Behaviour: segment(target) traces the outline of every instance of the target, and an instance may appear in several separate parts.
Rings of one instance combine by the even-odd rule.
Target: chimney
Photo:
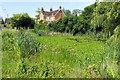
[[[41,10],[43,13],[44,10],[42,6]]]
[[[59,7],[60,11],[62,8],[60,5]]]
[[[50,12],[54,11],[52,10],[54,9],[50,8]]]

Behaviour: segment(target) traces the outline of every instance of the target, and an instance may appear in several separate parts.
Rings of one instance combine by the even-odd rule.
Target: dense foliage
[[[34,26],[34,28],[33,32],[34,32],[40,36],[42,36],[47,35],[48,29],[48,25],[46,25],[46,23],[41,22],[43,21],[39,21],[37,20]]]
[[[20,27],[23,28],[27,29],[29,27],[30,28],[34,28],[35,21],[33,21],[35,20],[30,17],[28,17],[30,16],[26,13],[22,14],[14,14],[12,18],[11,19],[11,23],[12,27],[17,27],[17,29],[20,29]]]
[[[62,32],[70,33],[74,35],[78,33],[80,33],[85,34],[89,29],[90,31],[91,24],[90,26],[91,17],[92,19],[92,14],[96,4],[92,4],[94,5],[91,5],[85,8],[84,11],[80,12],[82,11],[78,9],[74,9],[72,12],[72,13],[68,10],[66,10],[64,11],[66,15],[64,18],[55,22],[53,22],[49,24],[49,29],[52,31],[60,32],[64,33]]]
[[[120,38],[119,36],[120,36],[119,32],[120,28],[119,24],[120,26],[120,2],[110,2],[108,3],[101,3],[97,4],[97,6],[94,11],[93,15],[93,19],[91,21],[92,26],[93,24],[94,29],[99,28],[97,29],[102,29],[102,30],[104,34],[108,38],[107,42],[108,44],[108,48],[107,50],[109,51],[109,55],[113,61],[117,61],[113,63],[115,64],[119,64],[117,65],[120,66],[120,40],[119,42]]]
[[[92,26],[94,30],[97,29],[97,31],[101,30],[102,31],[107,35],[105,36],[109,38],[112,34],[113,34],[114,30],[119,23],[120,25],[119,19],[120,15],[118,15],[119,13],[119,9],[120,3],[118,2],[116,3],[111,2],[107,3],[101,3],[97,4],[97,6],[94,11],[93,15],[93,19],[91,21]]]
[[[79,34],[77,33],[85,34],[91,32],[95,34],[103,33],[100,35],[107,38],[108,38],[113,35],[115,27],[120,24],[120,14],[119,16],[120,12],[119,10],[120,6],[120,2],[102,2],[100,3],[95,3],[91,5],[86,7],[80,14],[79,17],[77,14],[81,11],[77,10],[73,10],[72,14],[69,10],[64,10],[64,11],[66,15],[63,19],[53,22],[49,24],[49,29],[52,31],[60,32],[64,33],[64,32],[73,34],[74,35]]]

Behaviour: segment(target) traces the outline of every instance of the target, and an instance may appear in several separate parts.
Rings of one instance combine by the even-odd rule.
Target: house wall
[[[58,20],[64,17],[65,16],[63,12],[61,11],[60,11],[56,14],[58,15],[53,16],[44,16],[43,13],[40,14],[39,19],[45,21],[53,21]],[[49,19],[47,18],[49,17]]]
[[[54,21],[55,19],[55,17],[53,15],[50,19],[50,21]]]
[[[45,20],[45,18],[43,14],[44,13],[40,13],[40,20]]]
[[[55,16],[55,20],[58,20],[64,17],[64,13],[62,11],[58,11],[60,12],[56,15]]]

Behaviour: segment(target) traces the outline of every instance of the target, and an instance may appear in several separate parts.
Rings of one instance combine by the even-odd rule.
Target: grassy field
[[[20,57],[21,53],[20,48],[17,43],[18,43],[19,38],[17,41],[18,35],[18,31],[13,31],[13,32],[9,30],[4,30],[3,33],[7,31],[7,36],[5,35],[3,35],[3,43],[2,45],[4,50],[3,50],[2,75],[4,78],[11,77],[9,78],[13,77],[32,78],[89,78],[112,77],[118,77],[117,72],[118,66],[112,63],[112,60],[109,58],[107,58],[108,55],[105,48],[106,46],[105,42],[96,40],[95,38],[91,38],[86,36],[43,36],[37,36],[38,41],[40,42],[40,46],[37,48],[40,50],[35,53],[37,54],[34,54],[28,57],[22,58]]]
[[[89,76],[85,74],[89,74],[89,70],[87,69],[92,68],[94,68],[96,71],[98,71],[100,66],[102,62],[102,56],[103,58],[106,54],[105,53],[104,46],[105,46],[103,42],[99,41],[96,41],[87,37],[76,36],[72,37],[74,36],[55,36],[51,37],[51,36],[49,37],[40,37],[41,43],[45,46],[42,46],[46,49],[42,51],[42,52],[44,56],[46,53],[46,57],[45,55],[47,61],[52,62],[57,66],[57,64],[63,64],[63,69],[66,68],[64,73],[66,77],[82,77]],[[94,71],[93,69],[93,74],[90,74],[90,75],[95,77]],[[98,72],[96,72],[96,73],[97,74]],[[99,76],[98,74],[97,76]]]

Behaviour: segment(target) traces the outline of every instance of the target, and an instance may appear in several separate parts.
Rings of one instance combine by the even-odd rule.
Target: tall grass
[[[23,57],[27,57],[26,56],[28,57],[29,55],[33,55],[39,52],[40,41],[38,40],[38,36],[36,34],[29,31],[21,30],[20,32],[19,30],[18,37],[18,45],[20,49],[21,53],[22,58]]]
[[[20,62],[24,62],[24,58],[28,57],[26,58],[28,58],[33,55],[38,53],[39,49],[40,41],[38,39],[36,34],[28,31],[22,30],[19,31],[15,30],[11,30],[6,29],[2,30],[2,43],[3,59],[3,75],[7,77],[11,77],[12,76],[17,77],[16,73],[17,74],[19,75],[18,73],[18,69],[19,65],[23,64]]]
[[[4,78],[8,77],[33,78],[102,78],[118,78],[118,66],[114,63],[113,59],[109,56],[109,48],[107,52],[106,50],[106,46],[108,46],[101,40],[97,40],[88,36],[58,36],[39,36],[33,32],[26,30],[18,30],[20,31],[14,30],[10,30],[4,29],[2,32],[2,40],[3,40],[2,44],[3,48],[2,47],[3,53],[3,61],[2,66],[3,64],[2,74]]]
[[[0,45],[0,78],[2,78],[2,45]],[[0,29],[0,44],[2,44],[2,31]]]

